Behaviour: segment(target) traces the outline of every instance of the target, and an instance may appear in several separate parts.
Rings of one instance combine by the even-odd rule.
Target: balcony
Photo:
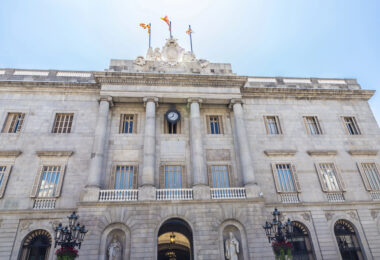
[[[33,205],[33,209],[38,209],[36,210],[43,209],[54,209],[55,207],[56,202],[56,198],[36,198],[34,201]]]
[[[138,190],[136,189],[132,189],[118,190],[112,189],[114,190],[100,190],[99,195],[99,201],[137,201],[138,199]]]
[[[211,188],[210,190],[212,199],[245,199],[246,197],[246,193],[245,188],[240,187],[238,188]]]
[[[193,198],[193,190],[191,189],[157,189],[156,192],[156,200],[192,200]]]
[[[380,191],[372,191],[371,193],[370,191],[371,198],[374,200],[380,200]]]
[[[330,192],[326,194],[327,198],[328,201],[331,202],[344,202],[345,200],[343,193],[344,192]]]
[[[280,196],[281,202],[286,204],[291,203],[299,203],[300,201],[297,193],[284,193],[280,194]]]

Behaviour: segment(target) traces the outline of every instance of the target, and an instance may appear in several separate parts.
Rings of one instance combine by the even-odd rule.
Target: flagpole
[[[193,53],[192,40],[192,35],[191,37],[192,34],[191,27],[189,24],[189,30],[190,34],[189,32],[190,39],[191,53]]]
[[[169,27],[170,34],[170,38],[172,38],[172,30],[171,21],[168,23],[170,24]]]
[[[149,32],[149,48],[151,48],[151,23],[149,23],[149,30],[148,28]]]

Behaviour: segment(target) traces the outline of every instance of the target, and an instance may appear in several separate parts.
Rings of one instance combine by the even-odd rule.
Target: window
[[[170,123],[165,116],[164,121],[164,133],[167,134],[180,134],[181,132],[181,120],[179,120],[175,123]]]
[[[42,166],[40,172],[36,178],[34,186],[32,190],[32,197],[58,197],[60,194],[63,179],[64,171],[64,166]]]
[[[342,191],[345,190],[344,184],[341,177],[334,164],[332,163],[319,163],[317,166],[319,175],[320,183],[321,181],[322,190],[326,192]]]
[[[131,165],[118,165],[114,167],[114,168],[111,179],[111,188],[114,189],[136,189],[137,187],[137,166]]]
[[[279,119],[278,116],[264,116],[266,125],[267,134],[276,135],[282,134],[282,132]]]
[[[350,223],[344,220],[340,219],[335,223],[334,227],[334,231],[337,242],[340,252],[342,259],[349,260],[355,260],[364,259],[361,249],[359,241],[354,228]]]
[[[312,245],[309,233],[306,227],[301,223],[296,221],[292,221],[293,229],[293,233],[289,241],[293,244],[292,253],[293,260],[312,260],[316,259],[314,257]]]
[[[209,166],[209,178],[210,186],[213,188],[229,188],[231,184],[230,181],[230,167],[227,165],[211,165],[213,166]]]
[[[307,132],[312,135],[321,135],[322,133],[321,128],[319,124],[318,118],[314,116],[306,116],[308,117],[304,117],[304,119],[306,126]]]
[[[12,166],[0,166],[0,198],[2,198],[6,187],[10,171],[11,167]]]
[[[212,115],[207,117],[207,122],[208,134],[223,134],[222,116]]]
[[[295,167],[293,165],[285,163],[286,164],[272,164],[272,168],[277,192],[284,193],[291,193],[298,192],[300,191],[300,187],[297,176],[295,171]]]
[[[54,125],[53,128],[52,133],[70,133],[73,121],[74,114],[72,113],[57,113],[55,117]]]
[[[137,127],[137,115],[135,114],[121,114],[120,116],[120,120],[119,133],[136,133]]]
[[[47,231],[40,229],[32,232],[27,235],[23,241],[22,248],[21,247],[20,258],[18,259],[25,260],[36,259],[41,260],[45,260],[49,259],[49,254],[52,242],[52,239],[50,235]]]
[[[19,133],[21,130],[25,115],[24,113],[8,113],[4,126],[2,132],[5,133]]]
[[[362,164],[358,164],[361,175],[366,188],[368,191],[379,190],[380,190],[380,180],[379,169],[375,163],[360,163]]]
[[[346,127],[347,131],[349,134],[350,135],[359,135],[361,134],[359,129],[355,118],[353,117],[343,117],[343,120]]]
[[[184,173],[184,166],[180,165],[163,165],[165,166],[161,166],[160,187],[166,189],[176,189],[185,188],[186,184],[186,177]]]

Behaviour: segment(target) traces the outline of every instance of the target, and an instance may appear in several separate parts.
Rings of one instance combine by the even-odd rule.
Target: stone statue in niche
[[[122,260],[122,247],[120,243],[116,237],[114,237],[107,250],[108,258],[108,260]]]
[[[225,255],[226,259],[231,260],[238,260],[239,248],[239,241],[237,240],[232,232],[229,232],[229,237],[225,242]]]

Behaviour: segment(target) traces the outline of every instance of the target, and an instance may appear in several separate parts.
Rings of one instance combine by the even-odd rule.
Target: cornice
[[[269,157],[276,156],[293,156],[295,155],[297,151],[295,150],[265,150],[264,153],[266,155]]]
[[[37,156],[42,157],[42,156],[46,156],[63,157],[68,157],[70,156],[75,152],[71,151],[36,151]]]
[[[285,98],[308,99],[357,99],[368,100],[374,95],[375,91],[373,90],[364,90],[332,89],[304,89],[282,88],[268,87],[264,88],[260,87],[261,88],[244,88],[242,91],[243,98]]]
[[[350,150],[346,151],[351,155],[354,156],[376,156],[378,154],[378,150]]]
[[[0,87],[31,87],[52,87],[71,88],[75,89],[82,88],[99,89],[100,87],[97,83],[93,82],[74,82],[64,81],[60,82],[56,81],[32,81],[14,80],[11,80],[7,81],[0,81]]]
[[[335,150],[309,150],[306,152],[310,155],[308,156],[333,156],[337,155],[337,151]]]
[[[18,157],[22,152],[19,150],[1,150],[0,153],[0,157]]]

